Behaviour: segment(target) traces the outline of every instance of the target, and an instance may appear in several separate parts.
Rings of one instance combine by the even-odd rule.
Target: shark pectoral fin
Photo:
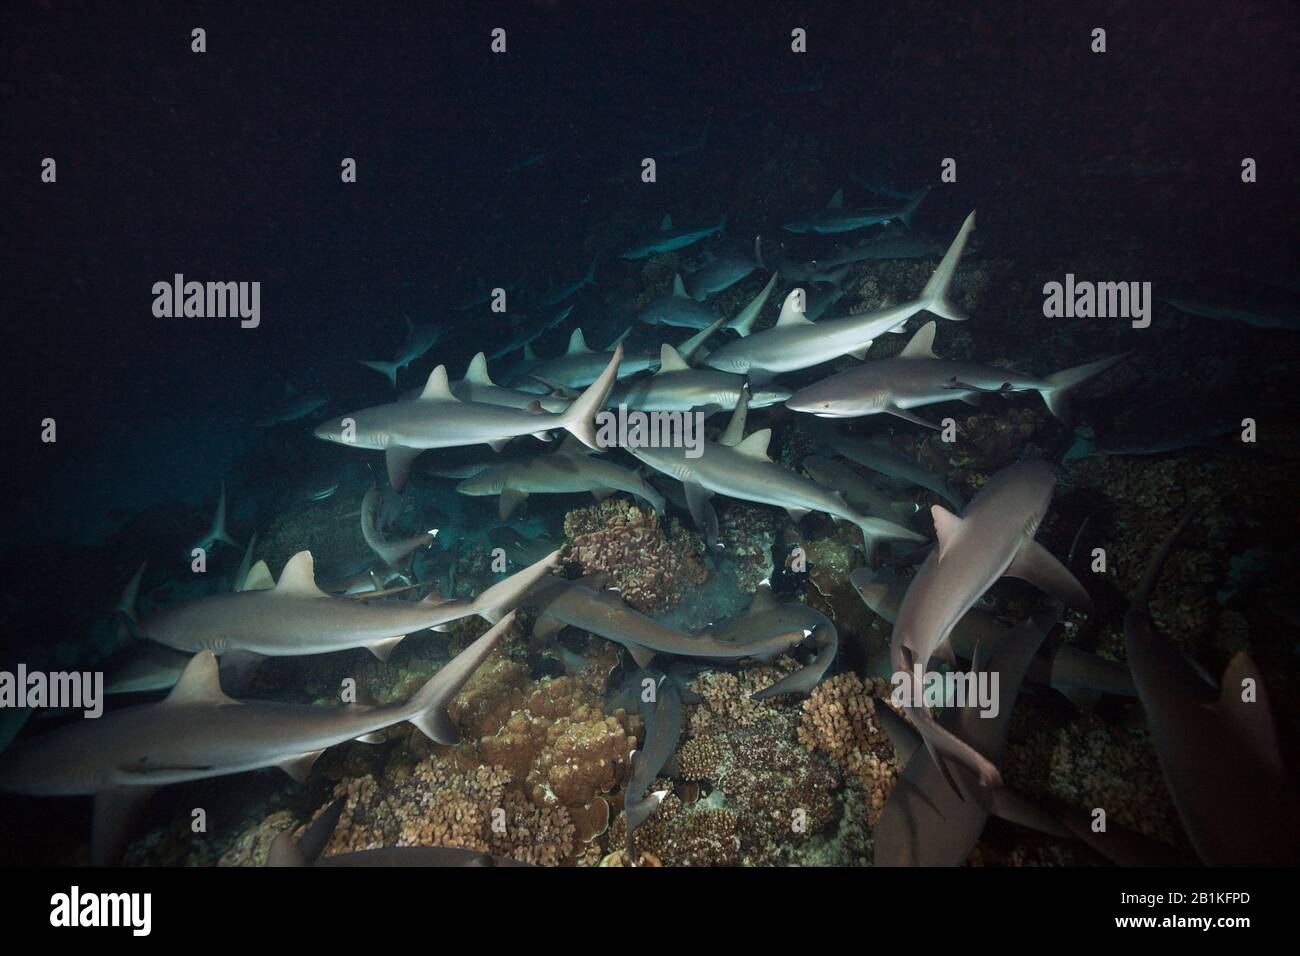
[[[507,488],[500,493],[498,509],[500,520],[505,521],[521,503],[529,497],[528,492]]]
[[[617,489],[601,486],[603,487],[596,487],[591,489],[591,493],[597,501],[602,501],[615,493]]]
[[[301,784],[305,782],[315,762],[325,750],[321,749],[290,758],[277,765],[283,770],[296,782]]]
[[[403,446],[389,446],[385,452],[386,465],[390,483],[394,490],[400,494],[404,489],[408,481],[411,466],[422,450],[410,448]]]
[[[533,433],[532,437],[540,441],[549,443],[555,440],[549,432],[542,431],[540,432]]]
[[[382,730],[362,735],[354,739],[358,742],[369,744],[380,744],[385,742],[386,738]]]
[[[787,507],[786,510],[791,520],[797,524],[801,519],[809,513],[809,509],[797,507]]]
[[[897,417],[933,430],[939,430],[939,426],[911,412],[894,405],[888,405],[883,408],[884,411]]]
[[[99,792],[94,799],[91,856],[92,865],[99,866],[115,865],[119,863],[132,828],[144,806],[156,791],[156,787],[140,786],[136,787],[121,787]]]
[[[1048,595],[1064,602],[1067,606],[1085,611],[1091,611],[1093,607],[1092,600],[1077,578],[1056,558],[1044,547],[1031,539],[1023,544],[1005,573],[1007,576],[1019,578],[1033,584]]]
[[[396,637],[384,640],[373,644],[367,645],[367,649],[380,661],[387,661],[393,650],[404,639],[405,635],[401,635]]]
[[[630,654],[638,667],[647,667],[653,659],[656,652],[639,644],[628,642],[624,642],[624,646]]]
[[[850,350],[847,354],[860,361],[865,359],[871,344],[870,342],[867,345],[857,349]]]

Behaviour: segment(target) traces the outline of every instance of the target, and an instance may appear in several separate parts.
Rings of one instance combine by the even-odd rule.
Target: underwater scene
[[[0,672],[0,864],[29,867],[1051,867],[1292,865],[1300,861],[1296,775],[1300,294],[1297,11],[1293,4],[831,3],[60,4],[27,1],[0,12],[7,213],[5,406],[9,414]]]

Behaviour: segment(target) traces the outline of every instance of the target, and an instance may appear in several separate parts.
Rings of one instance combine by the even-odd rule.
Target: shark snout
[[[829,397],[820,396],[808,389],[803,389],[796,392],[785,401],[785,406],[792,411],[818,415],[828,415],[834,417],[835,403]]]

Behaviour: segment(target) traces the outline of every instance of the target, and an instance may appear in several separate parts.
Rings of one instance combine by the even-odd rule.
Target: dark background
[[[933,179],[940,157],[958,157],[960,198],[929,200],[936,217],[979,206],[982,238],[1067,256],[1098,245],[1122,250],[1137,237],[1148,256],[1295,279],[1298,13],[1294,3],[1134,3],[1090,8],[1036,3],[577,3],[73,4],[48,1],[9,3],[0,14],[0,174],[5,206],[3,382],[9,453],[2,476],[13,536],[101,526],[110,510],[169,494],[193,504],[210,499],[249,422],[280,396],[284,382],[372,398],[378,381],[355,360],[391,357],[404,334],[399,314],[436,320],[482,276],[569,279],[599,250],[615,274],[617,244],[669,212],[711,221],[726,208],[739,235],[776,226],[861,174],[908,187]],[[233,320],[154,319],[151,285],[177,271],[189,278],[262,281],[262,328],[243,332]],[[712,113],[711,157],[690,174],[666,175],[656,187],[607,181],[665,142],[691,140]],[[782,152],[795,155],[778,187],[756,197],[736,188],[743,174]],[[492,332],[478,327],[439,346],[439,359],[459,368]],[[1158,168],[1142,182],[1084,172],[1114,158]],[[528,174],[506,175],[509,164],[539,150],[559,151]],[[39,421],[52,415],[60,426],[57,446],[38,443]],[[489,30],[507,28],[510,54],[489,53]],[[791,27],[809,30],[810,53],[789,53]],[[1258,160],[1260,184],[1239,183],[1241,157]],[[341,157],[359,160],[359,184],[339,182]],[[1109,53],[1088,52],[1092,27],[1107,28]],[[58,159],[58,185],[39,182],[42,157]],[[190,28],[207,29],[208,52],[190,53]],[[1148,264],[1136,253],[1127,279],[1147,278]],[[784,89],[812,81],[824,87],[801,95]]]

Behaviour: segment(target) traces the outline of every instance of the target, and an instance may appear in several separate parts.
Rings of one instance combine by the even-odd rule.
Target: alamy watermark
[[[934,671],[924,672],[919,669],[914,673],[900,670],[891,676],[891,702],[898,709],[921,708],[932,709],[949,707],[978,709],[982,718],[995,719],[1000,711],[999,696],[999,675],[997,671],[943,672]]]
[[[630,410],[625,404],[620,404],[616,411],[602,411],[595,415],[597,445],[603,448],[621,447],[630,448],[684,448],[686,458],[697,459],[703,454],[705,413],[701,412],[670,412]]]
[[[1067,273],[1064,283],[1052,281],[1043,286],[1044,301],[1043,314],[1049,318],[1130,318],[1134,328],[1147,328],[1151,323],[1152,294],[1150,282],[1097,282],[1075,279],[1074,273]]]
[[[29,671],[25,664],[20,663],[15,671],[0,671],[0,708],[58,708],[81,709],[86,718],[94,719],[103,715],[103,690],[104,676],[102,672],[47,672],[36,670]]]
[[[159,281],[151,287],[154,296],[153,313],[158,318],[216,318],[239,317],[241,328],[256,328],[260,323],[260,281],[216,282],[185,281],[183,274],[176,273],[171,282]]]

